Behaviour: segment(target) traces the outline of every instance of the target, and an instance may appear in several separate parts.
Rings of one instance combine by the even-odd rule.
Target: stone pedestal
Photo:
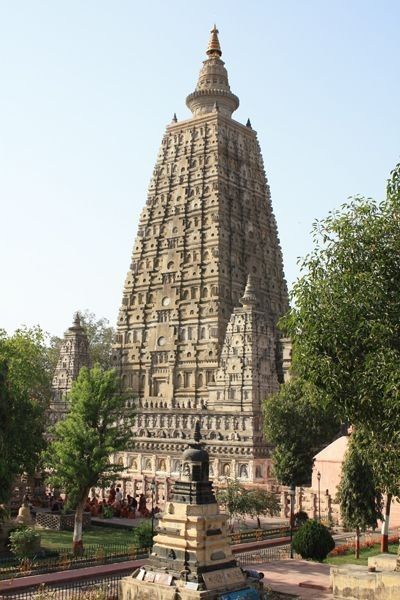
[[[375,556],[368,558],[368,567],[374,567],[378,571],[395,571],[397,564],[397,555],[393,554],[386,553],[382,553]]]
[[[400,572],[393,571],[396,561],[396,556],[391,557],[390,555],[384,554],[369,559],[369,567],[354,565],[349,565],[331,568],[331,578],[334,600],[398,600],[400,597]],[[375,564],[390,570],[377,570],[371,573],[368,569]]]
[[[216,590],[199,590],[193,589],[192,584],[181,582],[177,585],[170,585],[162,584],[157,580],[153,582],[140,581],[135,578],[139,573],[139,569],[132,577],[126,577],[121,580],[120,588],[122,600],[219,600],[225,594],[229,594],[229,592],[235,592],[243,591],[243,598],[254,600],[261,598],[261,592],[262,588],[260,582],[248,578],[241,588],[238,588],[237,583],[227,583],[224,588]]]
[[[226,526],[227,516],[220,512],[209,478],[209,454],[201,447],[199,426],[197,422],[194,441],[183,454],[181,468],[181,479],[175,483],[171,501],[167,503],[166,510],[159,522],[154,540],[153,549],[147,564],[136,570],[131,577],[124,578],[121,583],[122,600],[144,599],[153,600],[193,600],[198,599],[209,600],[229,598],[229,592],[234,592],[238,600],[242,597],[251,600],[261,599],[261,585],[259,579],[247,576],[237,564],[232,552]]]

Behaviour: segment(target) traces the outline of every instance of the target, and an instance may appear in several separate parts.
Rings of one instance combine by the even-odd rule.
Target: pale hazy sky
[[[245,123],[248,117],[258,132],[282,243],[287,280],[290,284],[298,275],[297,258],[311,250],[311,223],[342,203],[353,193],[382,198],[387,174],[400,159],[400,2],[396,0],[245,0],[159,1],[109,0],[0,0],[0,326],[10,331],[22,324],[39,324],[52,334],[61,334],[71,322],[73,311],[87,308],[115,323],[141,209],[146,201],[147,188],[163,133],[175,111],[181,120],[190,116],[184,99],[194,88],[213,22],[217,24],[232,91],[239,96],[241,104],[233,118]]]

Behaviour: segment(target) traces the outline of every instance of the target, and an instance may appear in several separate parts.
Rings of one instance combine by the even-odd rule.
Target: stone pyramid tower
[[[85,330],[81,325],[79,313],[75,313],[74,320],[72,326],[68,328],[64,335],[60,350],[60,354],[54,374],[52,382],[52,399],[49,412],[49,419],[51,423],[55,423],[65,415],[68,409],[68,405],[66,397],[71,388],[73,382],[78,376],[81,367],[90,365],[89,350],[89,344]]]
[[[188,432],[199,418],[210,455],[212,477],[239,476],[245,480],[262,482],[267,479],[268,451],[262,438],[260,404],[265,395],[276,390],[283,377],[280,339],[276,324],[288,305],[279,240],[257,135],[248,121],[246,126],[231,118],[240,101],[231,91],[218,37],[218,31],[214,25],[196,88],[186,101],[193,118],[178,122],[175,116],[164,135],[149,188],[147,202],[142,212],[117,324],[118,332],[114,355],[115,365],[121,368],[125,388],[131,392],[138,405],[136,453],[125,457],[134,492],[144,492],[153,478],[157,478],[160,499],[166,498],[169,478],[179,475],[179,456]]]

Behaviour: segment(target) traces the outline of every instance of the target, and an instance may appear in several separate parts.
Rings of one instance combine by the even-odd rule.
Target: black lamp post
[[[321,512],[320,493],[320,486],[321,474],[318,470],[317,474],[318,488],[318,521],[321,522]]]
[[[294,513],[294,504],[295,490],[295,486],[296,485],[292,484],[288,493],[289,493],[290,501],[290,558],[293,559],[293,547],[292,543],[293,537]]]

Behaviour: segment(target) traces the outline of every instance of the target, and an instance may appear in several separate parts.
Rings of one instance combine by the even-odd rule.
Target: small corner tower
[[[74,315],[73,325],[66,330],[61,346],[59,357],[52,381],[52,397],[49,414],[50,422],[53,424],[65,416],[68,409],[68,405],[66,399],[67,394],[70,390],[73,382],[78,376],[80,369],[84,366],[90,366],[89,345],[87,335],[85,330],[81,323],[80,316],[78,312]]]

